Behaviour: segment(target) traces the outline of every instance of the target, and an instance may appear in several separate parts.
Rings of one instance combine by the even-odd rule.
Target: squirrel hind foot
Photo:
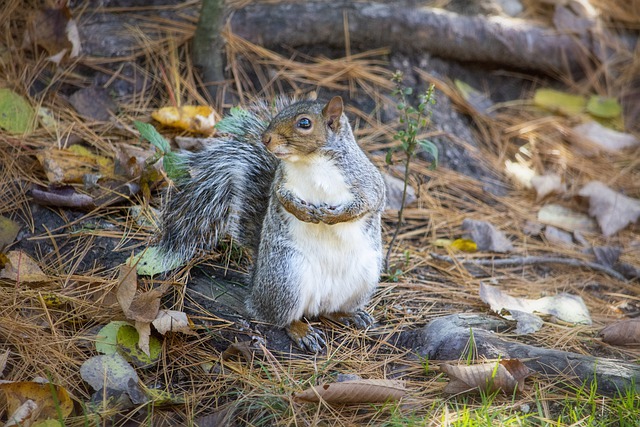
[[[357,329],[367,329],[375,323],[375,319],[369,314],[363,310],[358,310],[354,312],[338,312],[323,314],[322,317],[336,323],[346,326],[351,326]]]
[[[314,353],[319,353],[326,347],[326,339],[323,332],[300,320],[295,320],[288,325],[285,329],[287,334],[297,347],[304,351]]]

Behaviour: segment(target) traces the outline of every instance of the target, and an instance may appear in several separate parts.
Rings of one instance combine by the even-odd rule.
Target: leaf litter
[[[396,283],[383,282],[371,305],[375,317],[385,319],[372,333],[386,336],[452,311],[483,309],[477,293],[478,280],[459,264],[443,266],[425,256],[434,241],[455,236],[465,218],[482,218],[507,233],[516,253],[563,256],[583,259],[587,256],[575,247],[550,248],[543,240],[522,234],[524,222],[534,219],[539,206],[534,202],[531,190],[509,189],[508,195],[497,197],[487,193],[483,183],[444,168],[432,172],[425,162],[416,161],[412,173],[421,181],[415,187],[419,199],[410,206],[400,234],[407,253],[399,254],[407,267]],[[95,238],[115,237],[117,250],[141,253],[140,242],[150,239],[153,227],[137,224],[114,208],[101,207],[84,218],[109,218],[116,228],[89,230],[81,222],[63,212],[63,228],[35,232],[35,242],[53,242],[57,245],[35,257],[48,274],[46,283],[53,292],[71,299],[78,315],[46,308],[32,288],[0,285],[0,296],[12,312],[0,310],[0,327],[11,324],[15,333],[7,335],[7,345],[25,357],[24,369],[16,370],[11,362],[4,375],[15,380],[28,371],[43,374],[43,367],[51,367],[55,377],[77,396],[87,401],[87,386],[80,378],[79,364],[87,360],[86,336],[93,337],[92,324],[104,325],[123,314],[112,307],[93,305],[94,296],[104,293],[113,283],[118,268],[86,267],[83,261],[95,246]],[[183,341],[179,334],[164,346],[168,359],[157,362],[169,381],[165,388],[183,388],[188,404],[171,410],[189,419],[226,405],[225,396],[233,395],[239,415],[254,421],[276,414],[269,410],[274,398],[287,400],[300,389],[300,381],[350,369],[371,378],[385,378],[392,362],[405,367],[410,399],[419,399],[421,408],[429,408],[441,398],[442,384],[424,373],[424,365],[392,352],[398,351],[390,342],[373,340],[348,330],[336,330],[328,358],[298,359],[266,354],[259,370],[251,366],[221,365],[220,371],[202,369],[203,362],[219,357],[223,350],[202,338]],[[569,156],[557,131],[566,136],[575,123],[553,115],[514,105],[493,105],[494,117],[472,118],[478,125],[484,152],[495,166],[506,158],[522,165],[516,156],[524,156],[532,177],[551,172],[541,165],[561,165],[563,182],[570,191],[598,179],[628,197],[637,198],[640,193],[634,146],[595,157]],[[325,89],[358,90],[370,93],[381,106],[388,81],[380,52],[336,60],[316,58],[307,63],[271,52],[231,35],[229,39],[230,70],[242,96],[255,93],[246,73],[256,71],[266,96],[310,84]],[[520,294],[552,295],[565,290],[582,295],[592,314],[594,325],[572,328],[559,337],[556,330],[541,329],[535,336],[541,345],[597,353],[603,350],[589,342],[602,326],[633,311],[638,290],[633,285],[589,270],[553,266],[549,267],[496,266],[492,271],[498,281],[509,280],[509,287]],[[167,87],[186,85],[184,104],[203,105],[189,68],[170,58],[192,32],[192,24],[161,23],[174,32],[161,41],[163,49],[148,49],[159,62],[148,61],[149,86],[120,103],[120,122],[115,123],[79,123],[67,106],[44,100],[48,107],[54,106],[60,132],[72,130],[99,156],[110,157],[114,140],[148,149],[131,126],[134,119],[146,121],[156,108],[148,93],[167,93]],[[14,186],[16,176],[48,187],[42,176],[30,171],[34,156],[27,151],[17,151],[12,139],[1,140],[3,160],[13,157],[0,176],[7,185],[7,197],[0,201],[3,216],[31,218],[24,189]],[[356,405],[337,412],[320,405],[299,406],[293,402],[288,411],[277,416],[282,423],[303,422],[321,414],[331,424],[369,425],[386,421],[384,410],[370,410]],[[384,162],[375,154],[387,146],[394,130],[377,123],[377,114],[354,109],[348,113],[360,123],[356,137],[379,164]],[[128,388],[132,383],[154,384],[158,373],[125,365],[121,370],[136,373],[119,386],[120,393],[141,394]],[[622,249],[621,262],[637,264],[633,245],[634,225],[619,230],[614,237]],[[205,318],[212,337],[228,326],[203,307],[195,307],[198,329]],[[42,149],[61,148],[38,128],[24,141],[24,147]],[[586,209],[559,191],[546,194],[545,201],[569,206],[576,213]],[[613,356],[638,359],[637,349],[626,346],[609,350]],[[602,245],[606,243],[596,224],[586,235],[588,244]],[[435,424],[441,419],[442,411],[418,409],[416,413]],[[448,83],[441,87],[460,108],[463,102]],[[535,147],[528,153],[514,151],[524,140],[535,141]],[[153,269],[144,281],[147,290],[160,284]],[[180,310],[185,296],[179,285],[172,288]],[[156,64],[173,71],[162,82]],[[63,72],[60,78],[75,85],[73,73]],[[168,412],[157,410],[153,415],[154,421],[167,417]],[[95,370],[104,378],[105,366],[105,362]],[[179,380],[181,374],[191,379],[186,385]],[[182,285],[185,277],[170,276]],[[283,71],[274,79],[272,70]],[[422,70],[415,75],[426,81]],[[94,383],[103,390],[105,381]],[[15,58],[17,64],[31,59]],[[23,342],[39,343],[28,348]],[[144,402],[147,396],[132,400]]]

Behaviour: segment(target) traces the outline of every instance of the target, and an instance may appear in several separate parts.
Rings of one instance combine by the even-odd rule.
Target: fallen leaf
[[[146,323],[136,322],[136,326],[124,325],[118,329],[117,336],[117,351],[127,360],[139,367],[148,367],[156,363],[159,359],[162,345],[159,339],[150,334],[150,324]]]
[[[620,132],[606,127],[595,121],[590,121],[578,125],[572,128],[569,137],[572,142],[586,149],[585,154],[590,155],[596,155],[601,150],[615,153],[625,149],[638,146],[640,144],[640,140],[632,134]]]
[[[120,354],[115,353],[110,355],[101,355],[92,357],[83,362],[80,368],[80,374],[83,380],[89,384],[96,391],[106,391],[113,390],[126,393],[134,404],[140,404],[149,400],[138,384],[140,380],[134,369],[131,366]]]
[[[96,335],[95,347],[97,352],[105,355],[117,353],[117,335],[120,328],[124,326],[131,326],[127,321],[112,321],[104,326]]]
[[[545,297],[535,300],[513,297],[495,287],[481,283],[480,286],[480,296],[483,302],[487,303],[495,313],[500,313],[503,309],[510,310],[516,310],[528,313],[540,313],[554,316],[559,319],[566,322],[591,325],[591,320],[588,309],[581,297],[565,293],[558,294],[558,295]]]
[[[519,162],[515,162],[510,160],[505,160],[505,170],[510,177],[522,186],[528,189],[533,187],[531,181],[535,175],[535,171],[529,167]]]
[[[83,183],[86,179],[87,175],[96,175],[100,177],[113,177],[114,173],[114,164],[112,159],[96,154],[86,147],[79,145],[73,145],[64,149],[53,148],[41,151],[36,155],[44,170],[48,180],[51,184],[72,183]]]
[[[472,253],[477,251],[477,244],[473,241],[469,239],[457,239],[453,240],[449,239],[436,239],[433,243],[434,246],[439,247],[448,247],[453,249],[462,251]]]
[[[0,383],[0,389],[4,394],[6,399],[8,412],[13,414],[25,401],[30,400],[36,404],[37,410],[36,420],[31,419],[31,422],[50,418],[58,418],[58,410],[64,419],[73,412],[73,402],[65,388],[48,383],[44,383],[32,381],[18,381],[16,382],[6,382]]]
[[[117,175],[123,176],[129,179],[139,179],[147,166],[146,164],[148,159],[152,158],[155,154],[153,149],[146,149],[128,144],[122,143],[118,144],[114,144],[115,155],[114,160],[114,170]]]
[[[126,263],[120,266],[118,277],[117,300],[124,313],[127,313],[135,297],[137,286],[137,275],[135,269]]]
[[[332,383],[317,386],[313,386],[306,390],[294,395],[294,399],[310,402],[319,402],[320,400],[330,403],[373,403],[400,400],[406,393],[404,381],[398,380],[372,379],[362,379],[356,380]]]
[[[10,279],[20,283],[25,282],[35,283],[38,282],[43,282],[48,280],[48,276],[45,275],[36,262],[25,253],[21,251],[11,251],[6,254],[8,260],[5,264],[4,269],[0,271],[0,278]]]
[[[481,92],[463,81],[456,79],[454,82],[456,87],[463,97],[469,104],[471,107],[479,113],[491,117],[495,115],[491,109],[493,102],[485,93]]]
[[[137,322],[143,322],[150,323],[157,317],[159,310],[161,301],[160,300],[167,288],[167,284],[160,287],[137,295],[136,295],[126,311],[124,310],[126,317]]]
[[[37,108],[37,116],[40,122],[48,131],[52,132],[56,132],[58,128],[58,122],[54,116],[54,113],[48,108],[41,106]]]
[[[23,48],[29,47],[29,45],[34,44],[43,48],[49,53],[50,57],[47,59],[57,64],[68,54],[69,58],[77,57],[81,51],[81,43],[76,22],[73,19],[66,0],[52,1],[50,7],[42,8],[32,12],[27,19],[27,29],[23,41]]]
[[[174,269],[184,264],[183,261],[172,258],[168,259],[165,254],[163,254],[157,246],[150,246],[140,253],[135,255],[126,262],[136,266],[138,274],[152,276]]]
[[[197,335],[193,329],[195,327],[194,323],[190,320],[186,313],[174,310],[159,310],[157,317],[152,322],[153,325],[158,332],[163,335],[168,332],[180,332],[189,335]]]
[[[15,238],[16,238],[21,227],[18,223],[10,219],[0,215],[0,251],[2,251],[5,247],[14,242]]]
[[[549,225],[545,227],[544,234],[545,238],[549,243],[559,245],[573,245],[573,237],[571,233],[564,231]]]
[[[586,98],[582,96],[567,93],[551,89],[539,89],[535,92],[533,101],[535,105],[557,113],[570,116],[580,114],[585,110],[587,102]]]
[[[262,349],[258,346],[256,340],[252,340],[248,340],[239,342],[235,342],[229,345],[224,351],[221,356],[223,360],[228,360],[235,356],[241,355],[248,361],[252,361],[254,353],[262,353]]]
[[[609,237],[631,224],[637,221],[640,216],[640,200],[627,197],[614,191],[601,182],[597,181],[591,181],[582,188],[579,193],[580,196],[589,198],[589,214],[596,219],[605,237]]]
[[[622,107],[618,101],[614,98],[603,97],[594,95],[589,98],[585,109],[593,116],[606,119],[620,117],[622,113]]]
[[[151,114],[152,118],[164,125],[181,129],[192,132],[207,134],[212,134],[216,123],[214,110],[208,106],[191,106],[188,105],[179,107],[166,107],[158,109]]]
[[[445,386],[444,392],[454,394],[463,393],[475,390],[480,390],[489,393],[500,391],[509,395],[516,391],[522,391],[524,388],[524,380],[532,373],[519,359],[508,359],[493,363],[487,363],[472,365],[453,365],[445,363],[440,365],[440,370],[451,377],[451,381]]]
[[[604,342],[613,345],[627,345],[640,344],[640,319],[634,318],[613,323],[602,329],[599,334]]]
[[[13,134],[26,134],[32,132],[34,128],[36,115],[34,110],[30,103],[22,96],[7,88],[0,88],[0,127],[6,131]]]
[[[597,226],[594,220],[587,215],[580,213],[559,205],[553,204],[549,204],[544,206],[538,211],[537,218],[540,223],[557,227],[566,231],[597,232]]]
[[[478,250],[505,253],[513,250],[513,246],[504,234],[498,230],[491,224],[487,222],[468,219],[465,219],[462,224],[462,229],[465,233],[465,237],[476,243]]]
[[[592,248],[595,258],[598,263],[607,267],[613,267],[617,263],[622,252],[621,247],[601,246],[597,246]]]
[[[33,424],[33,420],[36,419],[39,413],[38,409],[38,405],[32,400],[28,399],[22,403],[19,407],[14,410],[14,412],[9,414],[7,422],[2,427],[10,427],[14,426],[25,427],[29,427]]]
[[[516,328],[515,333],[519,335],[523,335],[535,333],[542,328],[544,322],[540,317],[534,314],[524,312],[514,309],[509,310],[511,315],[512,319],[516,321]]]
[[[37,203],[47,206],[67,207],[83,209],[91,209],[96,207],[93,197],[86,194],[79,193],[71,186],[51,186],[48,188],[39,188],[35,187],[30,190],[30,194]]]
[[[118,110],[118,105],[111,97],[108,90],[100,87],[92,86],[80,89],[75,92],[69,97],[69,101],[76,111],[85,118],[97,121],[109,121]]]
[[[556,174],[546,174],[544,175],[537,175],[531,178],[531,183],[536,192],[537,196],[536,198],[538,202],[548,195],[554,193],[564,193],[566,190],[566,186],[563,184],[560,176]]]

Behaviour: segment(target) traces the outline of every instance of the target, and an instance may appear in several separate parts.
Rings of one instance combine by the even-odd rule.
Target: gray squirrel
[[[325,345],[324,334],[303,320],[321,316],[342,324],[364,329],[373,324],[374,319],[363,309],[377,285],[382,266],[381,216],[385,203],[385,186],[381,174],[356,143],[341,97],[334,97],[327,104],[313,100],[296,101],[281,99],[272,105],[258,102],[247,110],[233,110],[231,116],[221,122],[220,130],[227,135],[209,139],[203,151],[181,155],[189,176],[177,180],[163,208],[159,246],[168,258],[189,259],[200,251],[213,249],[221,238],[228,236],[251,251],[253,262],[250,273],[252,289],[246,307],[255,318],[284,328],[295,344],[304,350],[318,353]]]

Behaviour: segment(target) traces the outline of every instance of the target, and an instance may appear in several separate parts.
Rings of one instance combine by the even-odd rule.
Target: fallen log
[[[540,71],[550,74],[580,71],[591,49],[591,37],[580,40],[574,36],[560,33],[553,29],[533,24],[522,20],[497,17],[465,16],[439,9],[426,7],[410,7],[392,4],[355,2],[301,2],[282,4],[254,3],[232,13],[230,21],[232,30],[235,34],[268,48],[275,49],[285,46],[296,48],[324,45],[339,48],[345,48],[345,29],[347,25],[350,48],[365,50],[388,46],[393,51],[409,54],[426,53],[449,59],[497,64],[511,68]]]
[[[413,350],[422,357],[427,357],[430,361],[441,360],[458,360],[466,354],[472,333],[476,357],[491,359],[519,359],[530,369],[552,381],[558,381],[578,387],[594,384],[601,395],[613,396],[630,390],[640,393],[640,366],[618,360],[602,358],[553,349],[542,348],[507,340],[500,337],[493,332],[505,327],[505,322],[487,316],[471,314],[455,314],[438,318],[432,321],[422,329],[404,332],[400,335],[398,343]]]

